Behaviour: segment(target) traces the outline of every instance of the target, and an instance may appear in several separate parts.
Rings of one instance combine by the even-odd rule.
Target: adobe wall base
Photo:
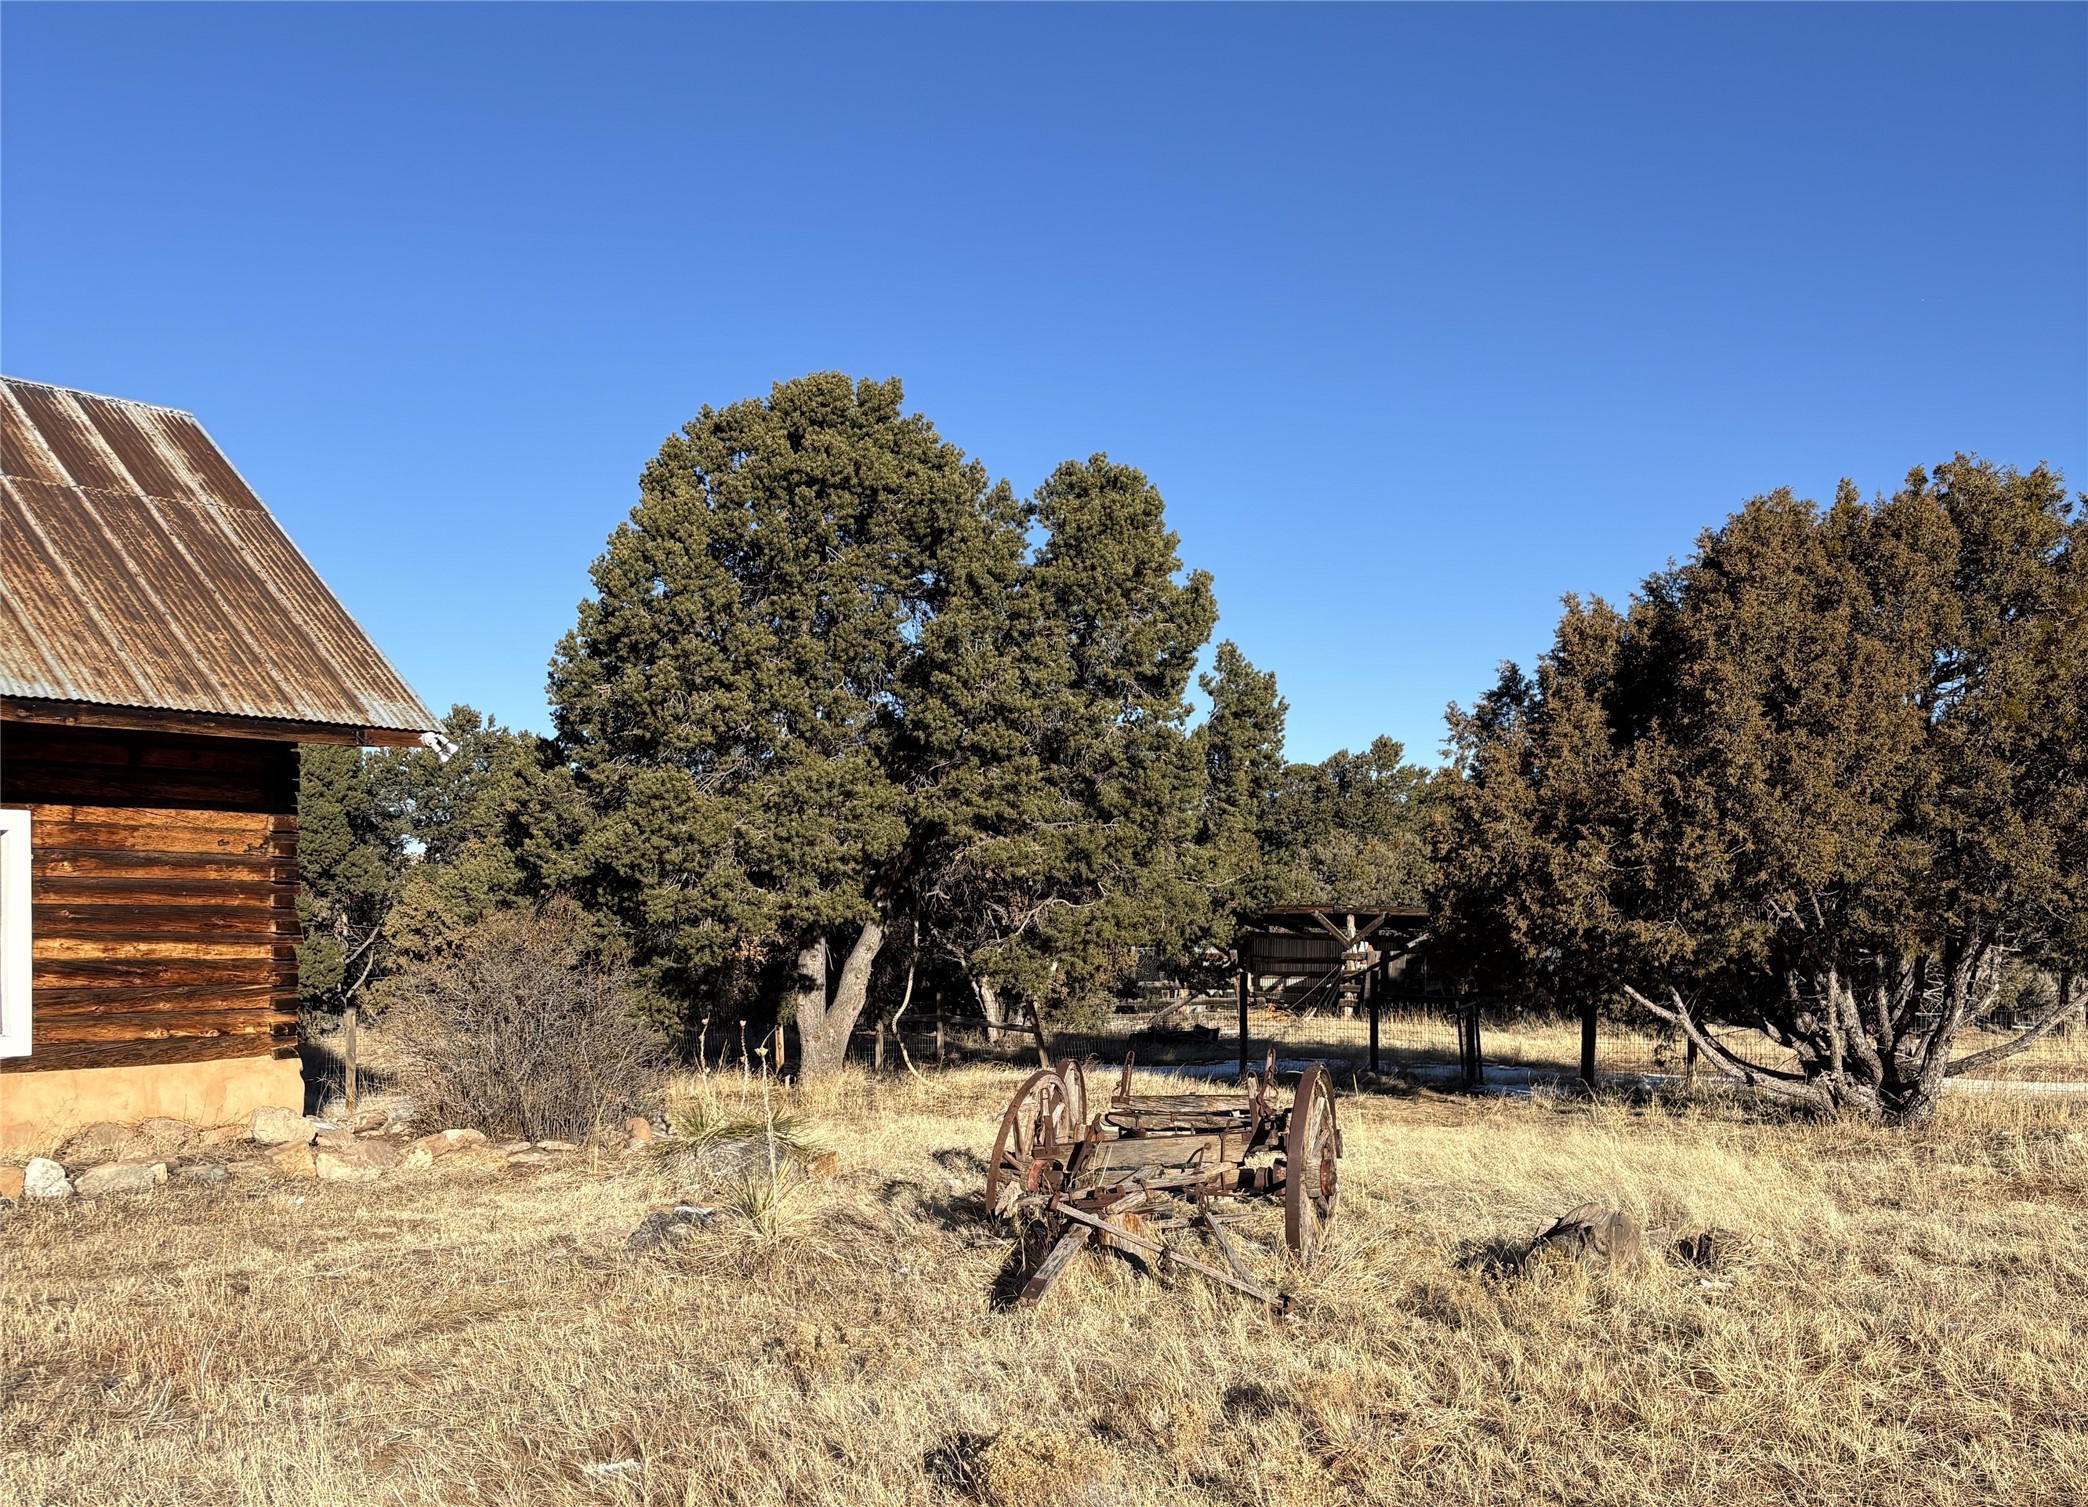
[[[192,1063],[8,1073],[0,1076],[0,1152],[44,1152],[73,1130],[100,1120],[128,1124],[164,1115],[203,1128],[246,1120],[257,1107],[276,1105],[302,1111],[304,1091],[300,1062],[295,1058],[253,1057]]]

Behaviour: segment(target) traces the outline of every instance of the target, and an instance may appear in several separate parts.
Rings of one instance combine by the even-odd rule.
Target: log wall
[[[173,733],[85,729],[8,720],[0,726],[0,804],[32,811],[32,1036],[29,1056],[0,1060],[0,1072],[146,1065],[296,1054],[296,747],[293,743]]]

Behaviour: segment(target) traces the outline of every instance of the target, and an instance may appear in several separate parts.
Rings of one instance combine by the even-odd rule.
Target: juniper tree
[[[1160,494],[1140,471],[1099,456],[1060,465],[1032,497],[1023,517],[1042,537],[1032,559],[996,555],[1003,588],[978,596],[961,673],[946,673],[945,723],[970,729],[965,757],[928,761],[953,772],[936,798],[939,840],[923,847],[923,917],[937,943],[960,962],[990,1022],[1001,1021],[1009,993],[1047,1011],[1101,986],[1141,942],[1176,949],[1203,911],[1194,852],[1203,786],[1198,747],[1185,732],[1187,682],[1217,615],[1207,574],[1184,572]]]
[[[1904,1119],[1928,1115],[1948,1073],[1985,1068],[2059,1024],[2058,1004],[2008,1042],[1952,1060],[1960,1033],[1987,1010],[2010,957],[2069,949],[2078,931],[2088,854],[2088,599],[2083,580],[2084,523],[2050,471],[2018,473],[1962,456],[1869,505],[1845,483],[1831,509],[1773,492],[1701,537],[1692,560],[1651,577],[1626,613],[1572,599],[1533,681],[1511,667],[1474,712],[1451,715],[1456,762],[1439,839],[1438,936],[1468,969],[1569,994],[1590,988],[1624,993],[1686,1032],[1712,1061],[1771,1094],[1817,1108]],[[1788,1071],[1741,1059],[1707,1028],[1716,1019],[1757,1025],[1796,1058]]]
[[[1429,870],[1425,830],[1431,790],[1428,772],[1406,760],[1401,742],[1380,735],[1361,754],[1343,750],[1316,764],[1289,764],[1271,802],[1263,848],[1263,887],[1270,903],[1346,904],[1361,907],[1394,907],[1420,904]]]
[[[1198,837],[1212,913],[1205,929],[1213,943],[1229,942],[1231,914],[1272,903],[1277,887],[1266,855],[1281,842],[1274,811],[1289,772],[1283,755],[1288,704],[1279,693],[1275,674],[1257,669],[1229,639],[1217,646],[1211,671],[1198,678],[1211,707],[1195,735],[1205,777]]]
[[[920,416],[903,413],[901,385],[825,373],[777,385],[767,398],[699,412],[643,470],[638,502],[591,570],[594,589],[551,663],[558,740],[597,816],[584,846],[590,886],[626,921],[640,958],[666,986],[693,989],[734,958],[780,953],[787,963],[802,1066],[814,1072],[839,1064],[904,887],[911,791],[899,731],[901,678],[953,583],[965,579],[964,544],[987,532],[988,477]]]
[[[501,727],[467,706],[455,706],[442,720],[449,752],[420,748],[375,750],[311,744],[301,749],[299,914],[306,936],[299,950],[300,991],[308,1004],[335,1011],[362,1000],[399,962],[427,956],[487,912],[545,892],[565,875],[557,856],[572,836],[553,823],[554,808],[570,822],[578,814],[572,800],[555,801],[562,773],[543,758],[541,739]]]

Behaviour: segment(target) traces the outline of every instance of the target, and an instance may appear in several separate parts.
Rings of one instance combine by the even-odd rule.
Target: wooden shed
[[[298,744],[411,745],[438,731],[430,714],[314,572],[191,414],[0,377],[0,1146],[27,1144],[69,1124],[168,1115],[202,1124],[229,1122],[264,1104],[301,1104],[296,1022]]]

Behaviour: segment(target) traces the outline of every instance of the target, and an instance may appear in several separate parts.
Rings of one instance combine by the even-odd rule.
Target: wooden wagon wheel
[[[1069,1093],[1065,1081],[1055,1072],[1046,1068],[1033,1073],[1018,1089],[1002,1119],[986,1178],[985,1199],[989,1215],[1003,1215],[1001,1203],[1005,1189],[1026,1190],[1034,1153],[1038,1148],[1060,1145],[1072,1140],[1078,1131],[1070,1113]]]
[[[1310,1268],[1316,1257],[1321,1229],[1330,1216],[1337,1193],[1339,1142],[1332,1087],[1323,1067],[1309,1067],[1300,1079],[1288,1118],[1285,1178],[1285,1239],[1302,1266]]]

